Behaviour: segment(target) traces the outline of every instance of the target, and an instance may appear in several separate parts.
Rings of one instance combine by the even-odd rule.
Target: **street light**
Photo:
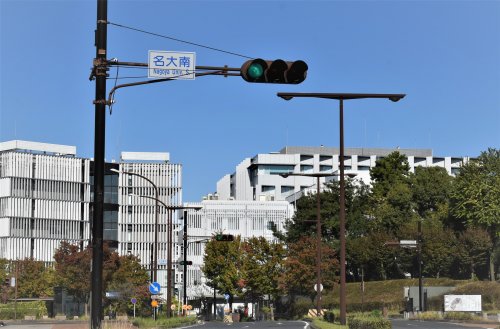
[[[170,206],[166,204],[160,200],[150,196],[142,195],[128,194],[134,196],[151,199],[157,201],[162,205],[168,210],[167,235],[167,251],[168,255],[167,260],[167,313],[167,318],[171,317],[171,311],[170,307],[172,303],[172,230],[172,210],[191,209],[199,210],[203,207],[199,206]],[[184,269],[186,269],[186,265],[184,265]],[[184,232],[187,234],[187,231]]]
[[[339,154],[340,184],[340,196],[339,200],[340,206],[339,220],[340,230],[339,234],[340,236],[340,322],[342,325],[346,325],[346,271],[345,260],[346,256],[345,225],[345,189],[344,166],[344,136],[343,113],[343,101],[354,99],[377,98],[388,99],[394,102],[396,102],[405,97],[405,94],[372,94],[350,93],[296,93],[280,92],[276,95],[286,100],[290,100],[295,97],[322,98],[339,100],[340,130],[340,150]]]
[[[153,258],[151,276],[151,281],[156,283],[157,279],[157,275],[158,243],[158,227],[159,223],[158,219],[159,207],[159,194],[157,185],[148,178],[147,177],[137,173],[126,171],[122,171],[112,168],[111,171],[132,176],[136,176],[144,179],[150,183],[153,187],[155,191],[155,198],[154,196],[155,204],[155,226],[154,239]]]
[[[321,315],[321,297],[322,293],[321,286],[321,229],[320,202],[320,178],[323,177],[339,176],[335,171],[330,173],[285,173],[279,174],[281,177],[286,178],[290,176],[294,176],[315,177],[317,182],[317,188],[316,199],[317,203],[316,224],[316,240],[317,244],[316,249],[317,252],[316,257],[316,275],[317,279],[316,288],[318,294],[317,301],[317,316]]]

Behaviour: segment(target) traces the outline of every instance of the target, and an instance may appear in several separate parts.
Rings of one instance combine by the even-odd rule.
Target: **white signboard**
[[[160,51],[156,51],[150,50],[148,58],[148,78],[165,78],[178,79],[191,80],[195,79],[195,53],[193,52]]]
[[[448,311],[453,311],[474,312],[482,312],[481,301],[481,295],[444,295],[444,308],[445,312]]]

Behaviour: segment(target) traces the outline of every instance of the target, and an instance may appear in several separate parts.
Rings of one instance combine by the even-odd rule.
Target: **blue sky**
[[[381,100],[359,100],[345,102],[345,142],[347,147],[431,148],[436,156],[476,156],[489,147],[500,148],[500,1],[210,1],[109,1],[108,19],[112,22],[257,58],[295,60],[300,58],[309,64],[307,80],[298,85],[249,84],[238,77],[200,77],[193,81],[178,81],[122,89],[117,92],[112,114],[106,117],[106,159],[118,159],[121,151],[169,151],[173,162],[183,164],[184,201],[199,201],[203,195],[215,191],[217,180],[229,173],[246,157],[278,150],[287,145],[306,146],[338,146],[338,102],[318,99],[297,99],[287,102],[275,96],[278,91],[326,92],[406,93],[408,97],[397,103]],[[17,139],[77,146],[78,156],[93,157],[94,137],[94,83],[88,80],[95,51],[93,38],[96,25],[96,1],[42,1],[0,0],[0,141]],[[195,51],[198,65],[240,67],[245,58],[173,41],[113,26],[108,26],[108,58],[116,57],[121,61],[147,62],[148,50]],[[118,77],[143,76],[144,70],[121,68]],[[118,84],[134,81],[119,78]],[[108,91],[116,81],[108,80]],[[111,69],[110,77],[116,77],[116,70]]]

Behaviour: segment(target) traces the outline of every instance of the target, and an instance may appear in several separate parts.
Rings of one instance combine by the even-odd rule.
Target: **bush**
[[[193,324],[197,323],[196,317],[174,317],[172,318],[160,318],[156,320],[149,318],[137,318],[132,321],[133,325],[140,328],[166,328],[164,329],[170,328],[174,328]]]
[[[15,310],[16,307],[14,301],[6,304],[0,304],[0,319],[14,319],[15,315],[19,319],[24,319],[25,316],[34,316],[39,319],[48,314],[45,302],[41,301],[34,301],[30,302],[17,302],[17,310]]]
[[[334,312],[332,311],[326,311],[323,317],[325,321],[332,323],[334,323],[336,317]]]
[[[349,319],[348,323],[350,329],[391,329],[392,327],[391,322],[388,320],[380,317],[368,316],[355,316]]]

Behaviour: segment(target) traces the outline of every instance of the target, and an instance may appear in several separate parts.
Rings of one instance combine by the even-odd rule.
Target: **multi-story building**
[[[258,154],[251,158],[244,159],[236,168],[235,172],[220,179],[217,184],[217,193],[220,199],[253,200],[269,201],[278,200],[287,200],[291,196],[311,187],[315,184],[315,178],[300,176],[291,176],[284,178],[278,174],[293,172],[298,173],[322,173],[334,172],[339,169],[339,148],[321,147],[286,147],[277,152],[266,154]],[[412,173],[417,166],[437,166],[445,168],[450,175],[456,175],[461,165],[470,159],[466,157],[438,157],[433,155],[431,149],[406,149],[346,148],[344,159],[345,172],[349,174],[355,174],[357,179],[363,180],[366,184],[370,184],[370,169],[374,167],[377,159],[383,158],[395,151],[407,156]],[[322,184],[329,178],[320,178]]]
[[[0,142],[0,257],[12,260],[30,258],[46,262],[53,262],[53,252],[63,240],[76,244],[86,245],[89,237],[90,195],[90,177],[91,167],[90,160],[75,157],[77,148],[70,146],[47,144],[20,141]]]
[[[280,231],[284,230],[285,222],[293,217],[294,208],[286,201],[269,202],[230,200],[205,200],[200,203],[188,203],[192,206],[203,206],[201,210],[187,212],[188,243],[187,254],[187,259],[194,263],[188,267],[187,280],[187,295],[190,299],[205,296],[213,296],[213,292],[206,286],[202,271],[205,242],[217,232],[241,237],[242,240],[253,237],[264,237],[272,243],[276,240],[271,229],[273,227]],[[176,251],[176,257],[182,257],[182,232],[178,236],[178,247]],[[182,231],[182,217],[179,221],[178,230]],[[177,282],[184,282],[181,273]]]
[[[76,147],[70,146],[21,141],[0,142],[0,257],[12,260],[30,258],[48,263],[53,262],[54,252],[63,240],[84,248],[90,242],[93,192],[93,161],[76,157]],[[168,206],[182,206],[182,165],[169,163],[169,153],[122,152],[119,162],[112,161],[105,164],[104,194],[104,240],[121,255],[130,253],[138,256],[146,269],[152,270],[154,251],[155,232],[158,231],[157,280],[163,288],[167,286],[167,243],[168,219],[172,217],[173,229],[173,267],[177,288],[181,288],[184,275],[178,261],[183,258],[182,239],[184,211],[170,211],[163,206],[158,207],[158,226],[156,222],[155,187],[141,176],[148,178],[158,189],[158,198]],[[270,240],[274,239],[269,224],[274,223],[279,230],[283,230],[284,222],[293,216],[293,210],[287,202],[233,201],[207,200],[197,204],[187,203],[188,206],[199,205],[203,207],[201,211],[187,210],[189,243],[188,256],[194,263],[188,270],[187,280],[189,288],[189,297],[202,295],[208,292],[203,282],[201,269],[203,262],[204,244],[193,242],[211,238],[214,232],[224,232],[242,237],[263,236]]]
[[[12,260],[30,258],[48,263],[53,262],[54,251],[59,247],[61,241],[66,241],[84,248],[90,240],[90,233],[93,193],[93,164],[91,160],[76,157],[76,147],[70,146],[21,141],[0,142],[0,257]],[[105,241],[121,254],[132,253],[140,257],[143,266],[151,270],[155,225],[155,202],[139,196],[155,197],[155,191],[152,185],[140,177],[123,174],[129,172],[146,176],[158,187],[159,199],[168,205],[182,205],[181,165],[168,163],[169,153],[139,153],[123,152],[120,163],[113,162],[105,164],[103,236]],[[158,280],[162,286],[166,286],[165,274],[167,254],[166,242],[167,212],[162,206],[159,211],[158,236]],[[130,192],[138,196],[129,196]],[[171,215],[176,218],[177,213]]]

